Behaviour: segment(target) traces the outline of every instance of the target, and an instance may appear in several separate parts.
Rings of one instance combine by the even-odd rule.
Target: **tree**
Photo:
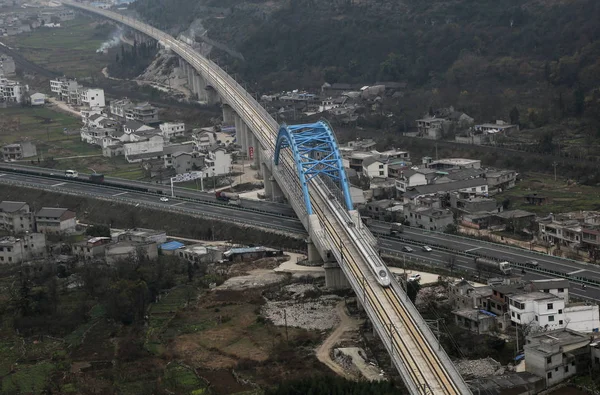
[[[88,236],[95,237],[110,237],[110,229],[108,226],[104,225],[95,225],[91,226],[86,229],[86,233]]]
[[[511,124],[515,125],[519,125],[520,121],[520,113],[516,106],[512,108],[509,115]]]
[[[408,281],[406,283],[406,291],[407,295],[414,305],[417,295],[421,288],[420,282],[419,278],[414,280]]]
[[[544,133],[540,136],[538,146],[539,152],[544,153],[551,153],[554,151],[553,134],[552,132],[548,132]]]

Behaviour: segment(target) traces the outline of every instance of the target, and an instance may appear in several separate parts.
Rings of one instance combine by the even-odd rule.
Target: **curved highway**
[[[141,204],[145,207],[150,207],[182,214],[190,214],[207,218],[260,228],[285,232],[305,237],[306,232],[302,224],[297,218],[289,217],[242,208],[225,204],[210,204],[178,198],[169,197],[167,202],[160,201],[160,195],[142,192],[132,191],[70,180],[60,180],[30,175],[11,173],[4,173],[0,172],[0,183],[27,187],[72,195],[89,197],[133,205]],[[244,214],[240,215],[241,210]]]
[[[64,170],[60,170],[24,165],[11,162],[7,163],[0,163],[0,171],[42,176],[54,177],[57,179],[64,179]],[[272,202],[243,199],[243,204],[244,208],[296,218],[296,214],[292,208],[288,205]],[[169,185],[159,184],[105,176],[105,181],[113,186],[134,187],[142,189],[147,189],[151,192],[154,192],[169,196],[171,195],[171,190]],[[217,200],[214,193],[208,192],[195,191],[190,189],[174,186],[174,193],[176,197],[192,199],[199,201],[224,204],[221,201]],[[89,174],[79,173],[78,181],[86,181],[89,179]],[[93,185],[88,182],[87,185]]]
[[[286,149],[279,166],[274,166],[272,162],[278,128],[277,122],[234,80],[215,64],[204,58],[190,46],[148,25],[116,13],[79,3],[63,0],[63,4],[98,14],[129,26],[159,41],[162,45],[171,49],[192,66],[220,96],[243,120],[260,143],[261,155],[278,183],[287,192],[288,198],[304,225],[310,229],[310,235],[314,242],[322,247],[329,246],[358,296],[362,294],[362,303],[410,392],[414,394],[471,394],[470,390],[444,351],[438,348],[436,338],[405,294],[394,280],[391,288],[382,288],[372,274],[371,267],[375,265],[384,265],[368,241],[369,232],[349,225],[354,223],[349,213],[329,199],[329,194],[320,179],[313,178],[308,185],[320,228],[315,229],[314,217],[307,218],[297,187],[298,179],[293,160]]]

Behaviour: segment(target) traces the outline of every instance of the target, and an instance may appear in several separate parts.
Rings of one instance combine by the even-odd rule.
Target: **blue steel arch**
[[[278,133],[274,155],[274,164],[279,165],[280,152],[282,148],[290,148],[292,152],[302,189],[306,209],[308,214],[313,214],[308,188],[308,182],[313,178],[322,174],[326,175],[333,180],[338,182],[344,197],[344,202],[348,210],[352,210],[353,206],[348,183],[342,160],[334,134],[329,124],[323,121],[314,123],[294,125],[281,125]]]

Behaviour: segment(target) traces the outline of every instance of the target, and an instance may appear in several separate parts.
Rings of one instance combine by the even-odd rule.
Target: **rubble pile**
[[[462,376],[473,378],[480,378],[487,377],[493,375],[499,375],[504,374],[505,370],[500,363],[489,357],[477,360],[463,360],[459,361],[456,365],[459,372]]]
[[[269,301],[263,306],[262,315],[278,326],[284,326],[287,318],[287,325],[312,330],[328,330],[338,325],[339,319],[335,307],[340,298],[333,296],[331,297],[323,297],[317,300],[312,300],[304,302],[292,301]]]

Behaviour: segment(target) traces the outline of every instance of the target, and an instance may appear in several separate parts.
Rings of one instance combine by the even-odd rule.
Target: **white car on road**
[[[422,248],[422,250],[426,252],[430,252],[433,251],[432,248],[426,245],[425,244]]]
[[[412,274],[408,279],[408,281],[419,281],[421,279],[421,275],[419,274]]]
[[[167,202],[170,200],[166,197],[161,197],[160,200],[162,202]]]

